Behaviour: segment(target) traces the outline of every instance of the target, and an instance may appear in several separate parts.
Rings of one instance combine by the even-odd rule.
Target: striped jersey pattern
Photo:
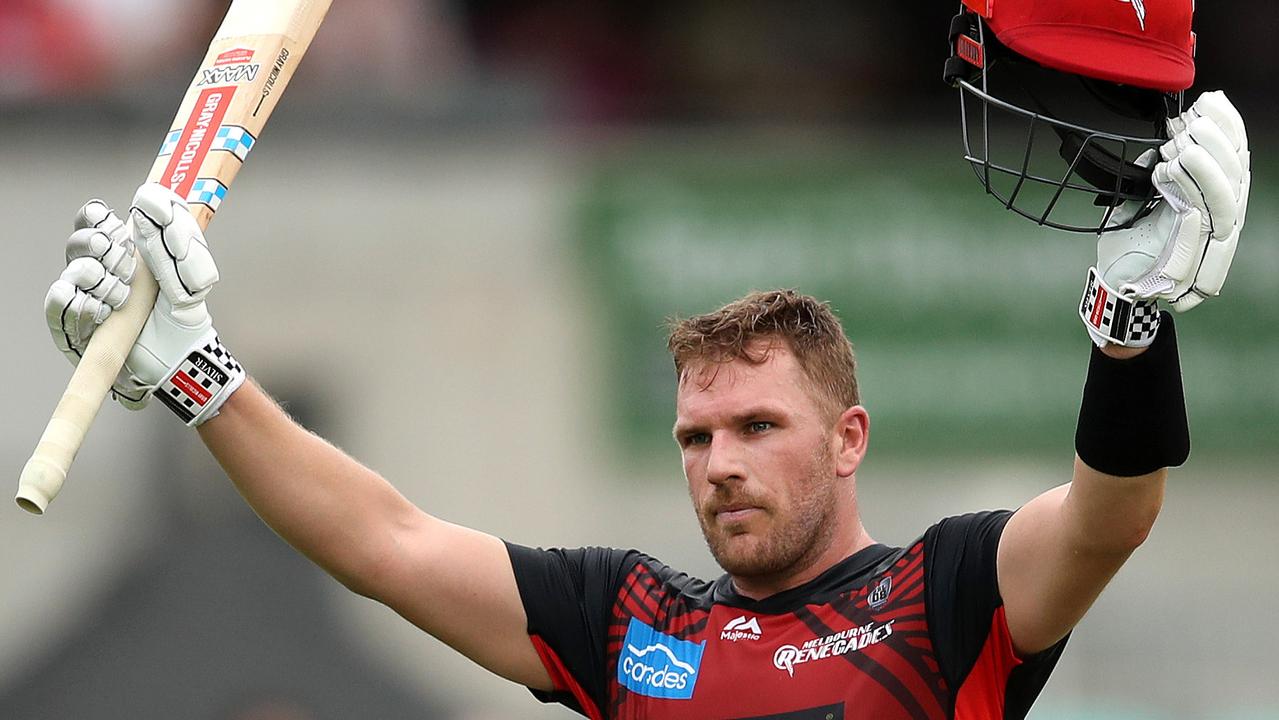
[[[545,701],[563,703],[586,717],[604,719],[838,720],[846,717],[880,720],[993,720],[1024,717],[1060,654],[1061,645],[1026,662],[1014,656],[994,575],[995,549],[1009,512],[947,518],[904,549],[874,544],[845,559],[806,584],[759,601],[738,595],[727,575],[711,582],[689,577],[639,552],[603,549],[540,550],[508,544],[534,644],[557,687],[552,693],[533,693]]]

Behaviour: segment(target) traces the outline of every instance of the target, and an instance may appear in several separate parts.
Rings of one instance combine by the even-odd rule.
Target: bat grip
[[[31,457],[22,470],[15,500],[20,508],[40,516],[61,489],[71,464],[79,450],[86,434],[154,306],[158,291],[156,281],[139,256],[135,276],[130,284],[131,294],[123,306],[111,314],[93,334]]]

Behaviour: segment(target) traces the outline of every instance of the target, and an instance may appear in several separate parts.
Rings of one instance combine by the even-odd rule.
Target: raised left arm
[[[997,558],[998,583],[1014,648],[1023,657],[1047,649],[1064,637],[1084,615],[1110,580],[1151,531],[1163,502],[1168,467],[1180,466],[1190,452],[1173,317],[1156,309],[1158,299],[1183,312],[1219,293],[1232,260],[1246,212],[1250,178],[1250,157],[1242,118],[1221,92],[1203,94],[1187,112],[1169,122],[1172,139],[1162,147],[1152,177],[1164,200],[1131,230],[1103,233],[1098,244],[1098,267],[1091,269],[1079,314],[1096,344],[1081,407],[1072,482],[1035,497],[1010,518],[1000,539]]]
[[[1116,572],[1149,534],[1162,506],[1168,467],[1183,463],[1189,451],[1189,440],[1172,317],[1165,316],[1160,335],[1150,349],[1111,345],[1093,352],[1080,415],[1072,482],[1037,496],[1010,517],[1001,537],[997,557],[998,581],[1011,637],[1018,653],[1024,657],[1046,649],[1065,636],[1084,615]]]
[[[1072,482],[1041,494],[1017,511],[1009,521],[1001,537],[997,557],[998,578],[1010,634],[1019,656],[1029,656],[1053,646],[1076,625],[1132,553],[1147,537],[1162,506],[1167,469],[1136,477],[1120,477],[1100,473],[1076,456]]]

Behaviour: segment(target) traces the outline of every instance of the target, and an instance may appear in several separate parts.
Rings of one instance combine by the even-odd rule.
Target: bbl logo
[[[688,699],[692,698],[706,642],[696,643],[678,639],[658,631],[635,618],[631,618],[619,658],[617,679],[620,684],[633,692],[652,697],[668,699]]]
[[[873,609],[878,609],[886,603],[892,590],[892,580],[891,576],[884,576],[868,595],[868,604]]]

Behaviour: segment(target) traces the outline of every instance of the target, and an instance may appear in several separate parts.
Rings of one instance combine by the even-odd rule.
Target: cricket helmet
[[[1130,227],[1153,208],[1158,197],[1150,179],[1155,149],[1168,139],[1166,120],[1182,111],[1183,92],[1193,84],[1195,37],[1191,29],[1195,0],[1120,0],[964,0],[949,29],[950,56],[945,67],[945,81],[959,89],[966,157],[984,188],[1008,209],[1041,225],[1069,231],[1096,233]]]

